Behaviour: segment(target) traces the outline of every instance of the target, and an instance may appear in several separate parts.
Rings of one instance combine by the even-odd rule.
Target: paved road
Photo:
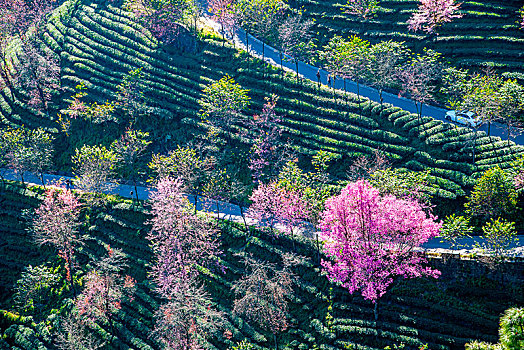
[[[266,44],[249,34],[246,46],[246,32],[242,29],[237,27],[233,40],[236,46],[241,46],[250,54],[257,57],[262,58],[263,47],[264,45],[264,57],[265,61],[275,66],[280,67],[280,54],[278,50]],[[388,103],[392,105],[413,113],[417,113],[414,101],[389,93],[385,92],[382,94],[384,103]],[[319,68],[300,61],[298,65],[299,74],[317,84],[317,72]],[[444,122],[448,122],[444,117],[448,110],[434,106],[424,105],[422,109],[422,114]],[[371,87],[360,84],[359,91],[361,96],[376,102],[380,102],[380,98],[377,90]],[[498,137],[507,141],[507,130],[503,124],[496,123],[492,123],[490,132],[491,136]],[[283,66],[288,70],[296,72],[296,64],[290,56],[284,55]],[[206,24],[210,26],[220,34],[220,25],[212,20],[208,13],[205,20]],[[346,91],[357,94],[357,83],[346,79]],[[320,69],[321,83],[327,86],[328,73],[325,69]],[[510,137],[511,140],[520,145],[524,145],[524,134],[516,137]],[[333,86],[337,89],[344,90],[344,81],[338,78]],[[478,129],[487,133],[488,129],[488,125],[483,125]]]
[[[219,201],[219,217],[226,220],[231,220],[242,224],[244,223],[239,206],[230,203]],[[112,189],[104,193],[118,195],[125,198],[135,198],[134,186],[123,184],[115,184]],[[434,238],[421,247],[431,251],[452,250],[459,253],[459,249],[451,249],[449,243],[441,242],[441,238]],[[197,203],[197,210],[208,212],[215,216],[217,215],[216,205],[215,201],[199,196]],[[71,180],[73,177],[60,175],[44,174],[44,181],[46,185],[55,185],[61,182],[62,184],[67,180]],[[145,186],[137,186],[139,200],[147,200],[152,192],[152,188]],[[36,176],[30,173],[24,173],[24,179],[26,183],[37,185],[42,185],[41,180]],[[518,247],[515,253],[524,258],[524,235],[520,235],[518,244],[514,247]],[[471,249],[476,242],[481,242],[480,238],[476,237],[471,239],[466,239],[460,242],[464,245],[464,249]],[[3,175],[5,179],[19,181],[20,177],[13,171],[3,169]],[[248,225],[255,225],[257,220],[247,217],[246,221]],[[194,196],[187,195],[188,200],[194,204]],[[467,253],[463,249],[461,253]],[[245,207],[244,213],[248,210]]]

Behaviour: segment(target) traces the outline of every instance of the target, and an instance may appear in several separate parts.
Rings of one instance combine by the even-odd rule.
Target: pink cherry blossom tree
[[[453,19],[460,18],[464,15],[458,12],[461,4],[457,4],[454,0],[421,0],[417,11],[413,13],[412,17],[408,21],[408,29],[415,31],[422,30],[428,33],[433,33],[437,27],[441,26],[444,22],[451,22]]]
[[[155,257],[155,261],[151,275],[156,285],[156,290],[162,297],[169,298],[173,290],[173,285],[178,280],[198,275],[197,266],[208,266],[215,261],[219,253],[217,237],[218,233],[212,222],[195,214],[192,207],[181,191],[183,185],[181,181],[168,177],[159,180],[155,191],[151,197],[151,202],[153,218],[151,219],[152,229],[147,238],[151,241],[152,246]]]
[[[347,0],[346,5],[342,9],[344,13],[355,15],[362,20],[366,20],[374,17],[380,0]]]
[[[107,246],[107,256],[95,262],[95,269],[89,272],[84,278],[84,290],[77,298],[75,303],[78,310],[79,314],[87,317],[89,321],[94,322],[98,320],[102,320],[108,322],[111,330],[111,341],[115,335],[114,328],[114,319],[115,315],[121,307],[121,303],[127,298],[131,298],[135,288],[135,281],[131,276],[122,274],[123,269],[126,267],[124,254],[119,250]]]
[[[58,190],[55,188],[51,188],[46,191],[46,197],[39,207],[35,210],[35,214],[32,220],[32,227],[34,238],[37,244],[54,246],[57,251],[59,256],[64,259],[67,276],[73,295],[76,295],[73,281],[75,261],[76,248],[83,243],[83,237],[79,235],[78,226],[79,226],[80,204],[70,190]]]
[[[328,199],[319,226],[325,241],[325,252],[332,260],[321,262],[331,281],[339,283],[351,293],[360,290],[364,298],[372,301],[375,305],[375,319],[378,319],[378,299],[386,293],[387,289],[397,277],[412,278],[424,276],[438,277],[441,272],[422,265],[426,261],[414,249],[424,243],[429,239],[438,235],[441,225],[433,215],[426,213],[417,201],[399,199],[391,195],[382,195],[364,179],[347,185],[340,194]]]

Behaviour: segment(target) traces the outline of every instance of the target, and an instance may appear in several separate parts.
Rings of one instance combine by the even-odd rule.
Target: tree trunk
[[[281,73],[281,77],[283,77],[283,55],[281,51],[279,55],[280,57],[280,61]]]
[[[376,300],[374,304],[374,310],[373,310],[375,322],[379,321],[378,320],[379,314],[378,304],[378,300]]]
[[[46,186],[45,185],[43,172],[41,170],[40,175],[40,179],[44,188],[45,190],[46,188]]]
[[[295,59],[296,69],[296,80],[298,86],[299,83],[299,64],[298,59]]]
[[[136,180],[133,180],[135,192],[135,196],[137,201],[138,204],[139,202],[139,200],[138,193]]]
[[[217,200],[216,199],[215,203],[217,211],[217,221],[221,220],[220,219],[220,215],[219,202],[218,200]]]
[[[69,254],[68,261],[67,260],[68,266],[70,277],[70,284],[71,290],[73,294],[73,299],[76,298],[77,295],[76,290],[74,286],[74,276],[72,260],[71,254]]]
[[[223,23],[221,23],[221,29],[223,37],[222,47],[226,46],[225,45],[226,38],[225,33],[225,31]]]
[[[488,121],[488,137],[490,137],[491,139],[490,133],[491,125],[491,121]]]
[[[275,332],[274,334],[275,349],[276,350],[278,350],[277,336]]]
[[[246,229],[246,234],[249,230],[246,220],[244,211],[241,205],[239,205],[240,212]]]
[[[346,78],[343,78],[344,90],[344,98],[346,103],[346,107],[348,104],[347,92],[346,85]]]
[[[194,199],[194,214],[198,213],[197,212],[198,196],[195,190]]]

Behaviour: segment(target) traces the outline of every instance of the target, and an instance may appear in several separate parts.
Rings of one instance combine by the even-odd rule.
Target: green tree
[[[509,217],[516,211],[517,199],[518,195],[512,178],[498,166],[493,167],[493,168],[486,170],[482,177],[476,183],[471,193],[465,206],[467,214],[483,221],[493,218],[500,217]]]
[[[500,322],[499,334],[500,338],[500,342],[505,349],[510,350],[515,350],[524,349],[524,308],[522,307],[518,308],[517,307],[506,310]]]
[[[103,146],[93,146],[85,145],[80,149],[76,149],[75,153],[72,157],[73,168],[73,172],[75,176],[74,183],[79,189],[87,192],[100,193],[107,191],[113,187],[114,174],[117,157],[115,153]]]
[[[469,219],[463,216],[457,216],[456,214],[452,214],[444,219],[443,225],[440,232],[440,237],[447,241],[451,244],[451,247],[455,247],[459,248],[465,246],[458,241],[465,238],[470,238],[473,231],[473,227],[469,224]]]
[[[509,222],[502,218],[495,219],[492,219],[482,227],[483,234],[482,238],[483,242],[476,245],[486,252],[492,255],[496,261],[504,261],[504,254],[510,247],[510,246],[518,241],[514,222]]]
[[[136,198],[138,202],[137,181],[144,173],[140,163],[147,148],[152,143],[148,139],[150,135],[146,132],[136,131],[131,129],[127,129],[120,139],[116,140],[112,143],[111,148],[116,157],[116,167],[124,178],[133,182]]]
[[[227,75],[205,87],[203,91],[203,95],[200,100],[201,110],[201,115],[204,120],[212,126],[221,129],[225,132],[229,128],[241,117],[241,111],[249,105],[249,98],[247,94],[249,90],[243,88],[238,84],[228,75]]]
[[[144,78],[144,74],[141,67],[130,71],[124,76],[121,83],[117,87],[116,101],[115,105],[119,108],[126,114],[131,125],[135,124],[138,118],[147,114],[149,110],[143,90],[142,82]]]
[[[519,120],[524,120],[524,87],[515,80],[508,79],[503,83],[498,92],[498,97],[499,105],[497,114],[506,125],[507,131],[508,148],[510,145],[510,137],[521,130],[515,127]]]

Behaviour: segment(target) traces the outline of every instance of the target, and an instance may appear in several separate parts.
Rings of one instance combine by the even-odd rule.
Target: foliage
[[[115,153],[103,146],[96,146],[83,145],[81,149],[76,149],[72,158],[73,168],[73,172],[75,175],[74,184],[80,189],[87,192],[102,193],[113,187],[112,183],[117,157]]]
[[[499,336],[500,334],[500,342],[505,349],[512,350],[516,350],[524,348],[524,308],[520,307],[521,308],[515,307],[506,310],[500,321]]]
[[[47,133],[41,128],[30,130],[23,128],[15,129],[8,128],[0,130],[0,149],[2,152],[0,155],[0,165],[11,168],[21,175],[23,181],[23,173],[28,171],[41,176],[43,172],[51,166],[53,153],[53,136]]]
[[[299,13],[295,15],[289,15],[283,20],[278,28],[278,47],[282,54],[290,55],[295,61],[298,67],[298,60],[307,60],[311,58],[316,47],[312,39],[312,35],[311,30],[314,22],[310,19],[305,19],[302,13]],[[298,69],[297,70],[297,80],[298,78]]]
[[[397,198],[391,195],[382,195],[366,181],[361,180],[346,186],[340,194],[327,200],[326,209],[322,214],[322,219],[319,226],[325,239],[325,252],[333,261],[323,261],[323,266],[330,280],[338,282],[351,293],[361,289],[364,297],[376,303],[396,277],[412,278],[424,276],[438,277],[440,273],[436,270],[422,266],[425,260],[412,250],[438,234],[441,224],[435,221],[435,217],[426,213],[417,201]]]
[[[508,217],[515,213],[518,195],[512,178],[497,166],[496,166],[485,171],[481,178],[476,183],[471,193],[465,206],[467,214],[480,219],[485,220],[498,217]]]
[[[505,219],[501,218],[493,219],[493,218],[482,227],[483,235],[482,237],[483,241],[482,243],[477,243],[478,247],[482,249],[486,252],[493,255],[494,258],[498,260],[504,260],[504,253],[508,250],[510,246],[518,241],[515,227],[515,223],[506,221]]]
[[[147,115],[148,111],[149,111],[142,86],[144,78],[142,67],[137,69],[129,71],[122,79],[122,83],[117,86],[118,91],[116,97],[115,105],[123,111],[127,116],[126,120],[129,120],[131,125],[135,124],[139,117]]]
[[[450,243],[451,247],[455,247],[459,248],[465,245],[459,242],[459,241],[465,238],[470,238],[474,228],[470,226],[469,219],[463,216],[458,216],[455,214],[450,215],[445,218],[440,232],[440,236],[446,241]]]
[[[431,33],[445,22],[450,22],[454,19],[463,17],[462,13],[458,13],[461,4],[455,3],[455,0],[420,0],[418,11],[413,13],[411,18],[408,21],[408,28],[413,31],[422,30]]]
[[[46,191],[46,196],[44,200],[36,210],[32,219],[32,231],[36,242],[40,245],[52,245],[57,251],[58,255],[65,260],[65,268],[67,272],[67,279],[70,283],[71,289],[74,295],[75,291],[73,281],[73,268],[75,267],[76,251],[78,246],[83,244],[85,237],[81,236],[78,231],[79,227],[80,204],[71,191],[67,190],[58,190],[55,188],[51,188]]]
[[[258,261],[250,257],[245,257],[246,270],[250,272],[234,283],[232,289],[238,297],[233,303],[233,313],[246,317],[248,321],[253,322],[265,330],[275,334],[284,331],[288,328],[287,313],[288,304],[287,300],[293,291],[294,276],[290,271],[286,265],[281,269],[277,269],[275,265],[269,263]]]
[[[135,192],[138,201],[137,185],[137,181],[144,173],[140,164],[146,150],[151,143],[149,140],[149,133],[130,129],[127,129],[120,139],[114,141],[111,145],[111,151],[115,154],[116,162],[116,167],[120,172],[123,177],[132,181],[135,187]]]
[[[374,17],[380,0],[347,0],[347,2],[342,9],[346,13],[355,15],[363,20],[366,20]]]
[[[202,107],[201,114],[204,119],[214,127],[228,127],[240,117],[240,112],[249,105],[249,98],[247,94],[249,90],[242,88],[239,84],[235,83],[234,79],[227,75],[207,86],[203,91],[203,96],[200,101]]]
[[[30,312],[42,308],[48,303],[50,294],[59,282],[60,277],[53,268],[44,265],[38,266],[34,266],[28,265],[22,273],[20,278],[17,283],[14,295],[15,302],[24,313]]]
[[[370,174],[369,182],[374,187],[383,195],[389,194],[402,199],[415,200],[428,207],[431,203],[431,191],[435,187],[429,183],[429,170],[425,171],[407,171],[399,169],[388,168],[376,170]]]

